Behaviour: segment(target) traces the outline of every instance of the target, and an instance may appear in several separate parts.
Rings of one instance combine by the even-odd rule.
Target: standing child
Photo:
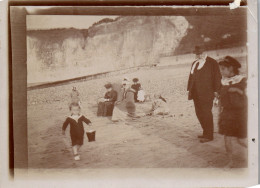
[[[141,88],[141,84],[139,83],[139,79],[138,78],[134,78],[133,81],[133,83],[131,87],[135,92],[134,94],[134,98],[135,102],[138,102],[138,93]]]
[[[237,60],[227,55],[224,59],[219,62],[220,70],[222,77],[221,83],[222,85],[220,93],[220,103],[219,126],[219,133],[224,135],[225,146],[227,153],[229,161],[227,167],[233,167],[232,146],[232,137],[236,138],[237,143],[244,147],[247,147],[247,144],[241,140],[247,137],[247,97],[245,92],[246,88],[246,78],[240,74],[238,69],[242,66]]]
[[[78,103],[80,106],[80,102],[79,93],[76,87],[74,85],[71,93],[70,95],[71,97],[71,103]]]
[[[84,122],[89,125],[91,125],[91,121],[84,116],[80,114],[81,109],[78,103],[72,103],[69,108],[70,108],[71,114],[70,116],[66,118],[65,122],[63,123],[62,130],[62,134],[65,135],[65,131],[68,125],[70,125],[70,138],[71,136],[72,147],[75,161],[76,160],[80,160],[80,156],[78,153],[78,152],[80,148],[83,144],[84,135],[84,131],[83,122]]]

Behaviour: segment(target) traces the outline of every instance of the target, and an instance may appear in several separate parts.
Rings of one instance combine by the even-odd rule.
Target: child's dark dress
[[[140,83],[136,83],[138,84],[134,84],[130,87],[135,90],[134,96],[135,102],[138,102],[137,98],[138,94],[139,89],[140,91],[141,85]]]
[[[83,116],[79,117],[78,121],[70,117],[67,118],[63,124],[62,130],[64,130],[64,132],[69,124],[70,124],[70,133],[72,144],[72,146],[77,145],[83,145],[84,134],[84,130],[83,123],[84,121],[87,125],[88,124],[92,122],[84,116],[82,115]]]
[[[246,138],[247,136],[247,98],[245,93],[246,83],[246,78],[242,78],[239,82],[232,84],[230,81],[229,85],[222,85],[220,93],[220,104],[219,127],[219,133],[223,135],[235,137],[240,138]],[[227,90],[232,87],[232,88],[239,88],[243,93],[242,95],[237,92],[231,92]]]

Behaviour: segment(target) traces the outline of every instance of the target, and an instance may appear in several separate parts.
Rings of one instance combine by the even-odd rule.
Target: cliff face
[[[163,16],[131,16],[127,17],[119,17],[116,21],[94,25],[87,30],[69,29],[44,30],[38,31],[28,31],[27,36],[27,55],[28,83],[52,81],[86,75],[96,73],[121,69],[152,64],[159,62],[159,57],[164,56],[171,55],[178,46],[180,42],[185,35],[189,25],[188,21],[184,17],[178,16],[173,17]]]

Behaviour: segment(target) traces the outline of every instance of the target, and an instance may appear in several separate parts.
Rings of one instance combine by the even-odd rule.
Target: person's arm
[[[238,88],[232,87],[227,90],[230,92],[236,92],[241,95],[245,94],[244,93],[243,90]]]
[[[114,91],[112,93],[111,99],[110,97],[109,101],[114,102],[117,100],[117,93],[118,92]]]
[[[194,61],[191,66],[191,68],[189,74],[188,82],[187,87],[187,91],[189,91],[192,77],[191,71],[193,67],[193,66],[196,61]]]
[[[65,131],[67,127],[69,124],[69,119],[67,117],[64,123],[63,122],[62,130],[62,134],[65,135]]]
[[[92,125],[91,121],[84,116],[82,116],[83,118],[83,120],[86,124],[91,125]]]
[[[220,90],[221,86],[221,78],[222,78],[219,67],[218,63],[214,60],[213,65],[213,72],[212,70],[213,78],[213,88],[215,96],[218,97],[218,94]]]
[[[246,94],[244,92],[246,88],[247,83],[246,82],[246,78],[243,78],[240,83],[239,86],[240,87],[230,87],[228,90],[228,92],[235,92],[241,95],[242,95]]]
[[[140,90],[141,86],[140,82],[138,85],[138,92]]]
[[[102,99],[101,97],[101,102],[105,102],[108,101],[109,95],[108,97],[108,92],[106,92],[104,97]]]

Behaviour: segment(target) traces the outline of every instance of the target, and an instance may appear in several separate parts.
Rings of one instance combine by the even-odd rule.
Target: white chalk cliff
[[[28,31],[27,36],[27,57],[28,83],[43,82],[59,80],[109,71],[122,69],[139,66],[150,65],[158,62],[160,57],[171,55],[178,46],[182,38],[186,35],[189,24],[185,17],[179,16],[128,16],[121,17],[112,22],[103,23],[94,25],[87,30],[72,29],[40,30]]]

